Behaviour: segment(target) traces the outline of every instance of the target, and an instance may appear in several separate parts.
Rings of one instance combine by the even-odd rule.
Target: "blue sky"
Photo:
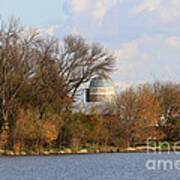
[[[81,34],[86,40],[99,42],[114,52],[117,59],[117,70],[112,76],[119,86],[123,88],[133,84],[144,82],[151,82],[155,80],[167,80],[180,81],[180,0],[33,0],[29,1],[21,0],[0,0],[0,15],[5,20],[12,16],[20,18],[21,22],[24,26],[32,26],[41,29],[42,32],[55,36],[61,40],[65,35],[70,33],[77,34]]]

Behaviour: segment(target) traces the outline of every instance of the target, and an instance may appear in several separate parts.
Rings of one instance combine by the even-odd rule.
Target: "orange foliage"
[[[58,135],[57,127],[53,124],[50,122],[45,122],[44,124],[43,122],[41,129],[42,127],[42,132],[44,133],[42,133],[46,142],[48,142],[50,145],[55,139],[56,141],[56,139]]]
[[[8,140],[8,134],[6,130],[4,129],[3,129],[1,134],[0,137],[0,147],[2,148],[3,147],[7,144]]]
[[[134,134],[133,134],[136,139],[143,140],[147,139],[149,137],[162,138],[156,127],[157,127],[160,119],[162,109],[161,111],[161,107],[160,104],[158,101],[150,91],[146,89],[142,89],[138,98],[138,109],[137,120],[134,124],[135,129]]]
[[[19,142],[18,142],[13,145],[13,149],[15,152],[19,152],[21,147],[21,143]]]

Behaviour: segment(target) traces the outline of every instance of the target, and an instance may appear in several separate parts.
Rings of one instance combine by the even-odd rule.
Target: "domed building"
[[[96,77],[91,80],[89,87],[86,91],[86,101],[89,102],[113,102],[115,97],[114,83],[110,77]]]

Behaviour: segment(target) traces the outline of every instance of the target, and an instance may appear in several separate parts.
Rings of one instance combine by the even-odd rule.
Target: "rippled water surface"
[[[165,153],[158,155],[142,153],[118,153],[116,154],[102,154],[80,155],[70,155],[48,156],[7,157],[0,157],[0,180],[164,180],[168,179],[173,180],[178,180],[180,177],[180,170],[174,169],[174,166],[172,170],[149,170],[145,167],[148,160],[170,160],[174,162],[180,159],[180,155],[173,153],[169,154]]]

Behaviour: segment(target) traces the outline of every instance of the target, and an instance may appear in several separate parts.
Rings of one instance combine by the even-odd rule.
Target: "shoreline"
[[[7,156],[41,156],[60,155],[69,155],[92,154],[112,153],[150,153],[171,152],[175,152],[175,149],[178,153],[180,151],[180,147],[174,149],[171,147],[170,149],[166,148],[162,148],[152,147],[147,148],[142,146],[134,148],[131,147],[123,149],[115,148],[116,147],[112,148],[99,149],[93,150],[83,149],[76,151],[72,151],[72,150],[68,148],[64,150],[57,150],[51,149],[48,151],[49,150],[31,151],[26,152],[24,151],[16,152],[12,150],[0,150],[0,157]]]

